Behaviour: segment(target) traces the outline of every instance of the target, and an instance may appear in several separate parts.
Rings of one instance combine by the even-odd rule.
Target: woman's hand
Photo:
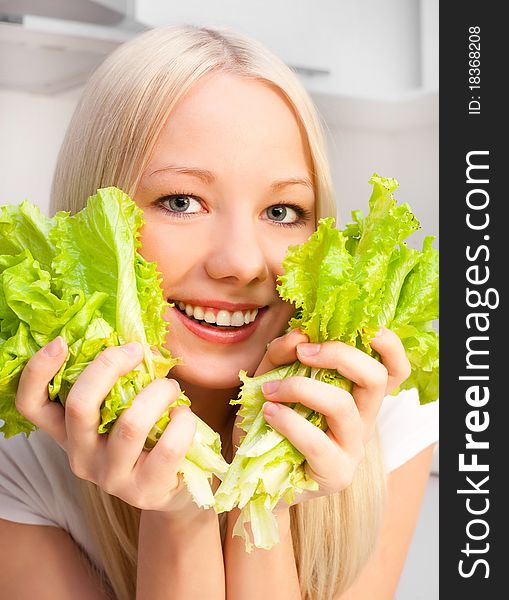
[[[358,465],[364,456],[365,446],[374,433],[376,418],[384,396],[401,384],[410,374],[410,366],[403,346],[397,335],[382,327],[370,345],[380,354],[381,363],[360,350],[341,342],[325,342],[321,344],[310,344],[307,336],[296,330],[272,341],[255,375],[260,375],[279,366],[299,360],[303,364],[316,368],[334,369],[354,383],[351,393],[330,384],[305,377],[290,377],[283,380],[266,382],[262,388],[266,401],[263,407],[264,416],[268,424],[288,439],[306,458],[306,470],[309,476],[319,484],[320,488],[317,492],[307,492],[297,495],[296,502],[340,491],[350,485]],[[297,402],[326,416],[328,429],[324,432],[284,404]]]
[[[107,492],[140,509],[173,512],[188,511],[194,505],[186,487],[178,476],[178,471],[193,439],[196,427],[194,415],[187,406],[176,407],[172,412],[172,419],[154,448],[149,452],[143,449],[148,434],[159,417],[180,394],[179,384],[173,379],[158,379],[152,382],[134,398],[131,406],[123,411],[107,435],[99,435],[100,407],[104,399],[118,379],[141,363],[143,357],[141,345],[135,342],[119,347],[110,347],[97,356],[83,371],[71,389],[64,408],[58,403],[48,399],[48,384],[64,362],[68,351],[65,342],[59,337],[40,350],[29,360],[22,373],[16,398],[16,406],[19,412],[35,425],[50,435],[68,454],[71,469],[77,477],[91,481]]]

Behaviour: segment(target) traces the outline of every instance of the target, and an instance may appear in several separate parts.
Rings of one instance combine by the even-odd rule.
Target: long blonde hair
[[[61,149],[53,181],[51,209],[76,212],[84,206],[87,198],[99,188],[114,185],[133,197],[159,134],[177,101],[205,75],[220,71],[258,80],[276,88],[287,99],[304,131],[311,154],[318,217],[335,215],[336,210],[322,127],[313,104],[296,76],[284,63],[256,41],[229,30],[183,26],[158,28],[147,32],[120,47],[109,56],[89,80],[74,114]],[[385,480],[377,436],[367,446],[366,456],[358,469],[353,484],[339,494],[306,502],[291,508],[292,537],[303,599],[329,600],[348,587],[367,560],[374,546],[379,528],[385,488]],[[106,580],[116,599],[125,600],[135,597],[139,510],[104,492],[89,482],[81,482],[87,520],[102,555]]]

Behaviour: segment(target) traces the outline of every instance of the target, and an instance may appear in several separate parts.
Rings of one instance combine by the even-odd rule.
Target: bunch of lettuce
[[[289,329],[298,328],[308,336],[311,342],[338,340],[356,347],[379,359],[369,343],[380,326],[386,326],[400,335],[412,368],[411,375],[393,394],[402,389],[417,388],[421,404],[438,398],[438,336],[431,323],[438,318],[438,251],[432,248],[432,235],[424,240],[422,252],[405,246],[404,240],[420,226],[408,204],[397,205],[392,193],[397,187],[397,182],[374,174],[370,181],[373,186],[367,217],[360,210],[352,213],[353,221],[342,231],[335,228],[333,218],[321,219],[317,230],[303,245],[290,248],[283,263],[284,273],[279,279],[278,292],[282,298],[295,304],[297,310],[289,325]],[[278,531],[273,509],[282,498],[290,505],[298,492],[318,489],[318,485],[304,470],[304,456],[294,448],[288,440],[269,426],[263,417],[262,406],[265,400],[260,386],[266,381],[299,375],[313,378],[350,390],[353,384],[335,371],[324,369],[312,369],[297,361],[257,377],[249,377],[241,371],[242,386],[238,398],[230,403],[239,405],[240,427],[245,433],[232,463],[215,495],[217,512],[228,511],[237,505],[241,510],[233,533],[244,538],[247,552],[253,546],[245,526],[250,522],[255,546],[268,549],[279,541]],[[291,407],[321,429],[326,430],[325,417],[299,404]]]
[[[86,207],[75,215],[61,211],[51,218],[42,215],[37,207],[26,201],[17,206],[9,205],[0,207],[0,417],[4,422],[0,429],[6,438],[22,432],[28,435],[36,428],[15,409],[15,397],[21,372],[29,359],[40,348],[59,335],[66,341],[69,351],[65,363],[49,384],[48,397],[64,404],[73,384],[84,369],[105,348],[135,341],[143,345],[144,362],[118,380],[102,404],[99,433],[106,433],[139,392],[156,378],[164,378],[179,359],[173,358],[164,346],[167,327],[163,314],[168,304],[163,296],[156,264],[146,261],[139,253],[139,231],[143,223],[142,212],[130,198],[116,187],[101,189],[88,199]],[[197,433],[180,471],[196,503],[207,508],[215,505],[210,483],[213,474],[221,478],[228,467],[222,456],[219,436],[197,417]],[[148,436],[145,447],[153,447],[171,418],[171,407],[191,402],[182,392],[180,396],[161,417]]]

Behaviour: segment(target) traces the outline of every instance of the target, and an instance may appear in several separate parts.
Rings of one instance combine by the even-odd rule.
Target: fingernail
[[[386,329],[385,327],[381,326],[376,333],[374,337],[377,338],[381,337],[384,333],[385,333]]]
[[[269,416],[273,416],[279,411],[280,407],[281,406],[276,403],[272,402],[265,402],[263,405],[263,410],[265,415]]]
[[[276,392],[282,382],[279,380],[272,380],[266,382],[262,384],[262,390],[264,394],[272,394]]]
[[[300,354],[304,356],[309,356],[316,355],[320,350],[321,345],[320,344],[308,343],[303,343],[296,346]]]
[[[176,392],[180,395],[181,391],[180,385],[179,384],[176,380],[169,377],[167,377],[167,379],[173,386]]]
[[[138,342],[132,342],[121,346],[121,347],[123,351],[130,355],[137,356],[141,353],[141,344]]]
[[[59,355],[62,351],[64,347],[64,341],[62,337],[58,336],[48,344],[45,346],[44,350],[47,355],[51,357],[55,357]]]
[[[185,405],[178,405],[171,411],[172,413],[173,414],[176,409],[178,415],[180,413],[185,414],[190,414],[194,416],[189,406]]]

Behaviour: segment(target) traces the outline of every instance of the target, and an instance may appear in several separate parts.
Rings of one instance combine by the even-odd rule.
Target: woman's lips
[[[260,308],[256,317],[253,322],[239,327],[235,327],[221,328],[209,325],[204,321],[198,321],[188,316],[175,307],[170,308],[186,328],[199,337],[210,342],[222,344],[229,344],[238,343],[243,341],[252,335],[257,328],[262,317],[268,309],[268,307]]]

